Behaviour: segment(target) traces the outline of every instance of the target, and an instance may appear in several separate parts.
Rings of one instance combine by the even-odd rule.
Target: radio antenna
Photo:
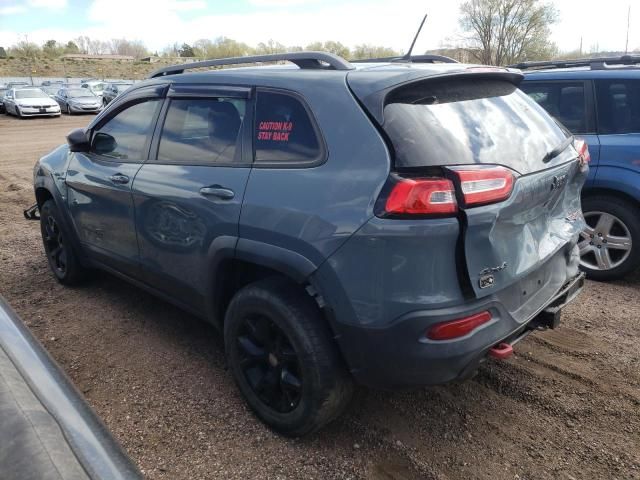
[[[420,33],[427,18],[428,14],[425,14],[419,27],[408,51],[402,58],[404,60],[410,60],[412,52],[418,37]]]

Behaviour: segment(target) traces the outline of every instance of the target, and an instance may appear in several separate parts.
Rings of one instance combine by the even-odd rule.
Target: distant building
[[[134,61],[136,57],[126,55],[104,54],[99,55],[79,54],[65,54],[60,57],[64,59],[85,60],[113,60],[130,61]]]
[[[141,62],[151,63],[164,62],[168,62],[174,64],[186,63],[195,61],[202,60],[201,58],[191,57],[170,57],[152,56],[148,56],[140,59]]]

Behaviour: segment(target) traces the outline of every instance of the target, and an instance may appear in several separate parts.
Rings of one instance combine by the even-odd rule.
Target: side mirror
[[[70,132],[67,136],[67,142],[69,145],[69,150],[72,152],[88,152],[90,147],[89,139],[84,129],[78,128]]]
[[[93,140],[93,150],[95,153],[105,155],[113,152],[116,150],[117,144],[115,138],[105,133],[97,133]]]

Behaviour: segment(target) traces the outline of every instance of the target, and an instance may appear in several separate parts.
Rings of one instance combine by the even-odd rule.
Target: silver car
[[[102,103],[99,97],[94,94],[89,89],[76,87],[74,88],[60,88],[54,98],[60,106],[60,109],[68,114],[79,113],[98,113],[102,108]]]
[[[56,101],[39,88],[32,87],[28,88],[13,88],[7,91],[3,99],[3,103],[7,114],[12,114],[18,117],[37,116],[60,116],[61,112],[60,108]]]

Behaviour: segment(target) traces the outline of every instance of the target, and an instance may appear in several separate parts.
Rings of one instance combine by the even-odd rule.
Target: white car
[[[5,95],[3,99],[4,106],[7,114],[13,114],[18,117],[35,116],[60,116],[61,112],[60,107],[56,101],[39,88],[11,88]]]

